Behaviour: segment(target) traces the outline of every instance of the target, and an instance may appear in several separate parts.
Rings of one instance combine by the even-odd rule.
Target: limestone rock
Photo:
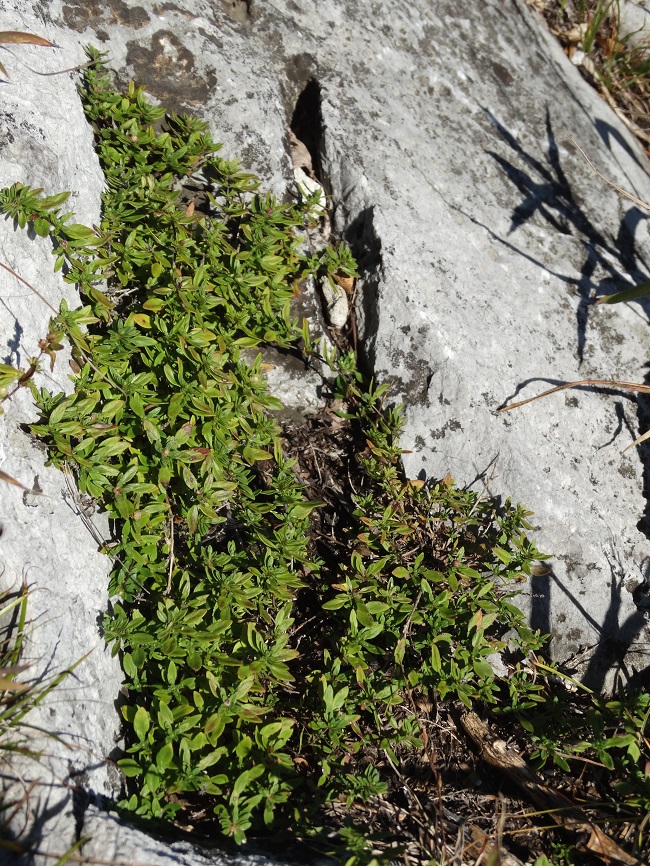
[[[321,281],[321,289],[325,303],[325,313],[329,324],[335,328],[343,328],[348,320],[349,312],[348,296],[343,288],[327,277],[323,277]]]
[[[650,9],[646,8],[645,0],[623,0],[620,5],[618,30],[617,35],[619,39],[625,40],[626,44],[646,51],[650,40]]]
[[[45,750],[42,760],[11,763],[19,777],[9,788],[7,800],[24,800],[23,810],[13,824],[18,828],[24,814],[32,814],[33,824],[26,842],[45,851],[64,850],[75,841],[75,822],[71,814],[74,787],[80,776],[95,794],[113,798],[121,786],[114,766],[105,760],[116,748],[120,725],[114,704],[123,678],[117,658],[110,657],[97,624],[107,606],[107,577],[111,562],[101,554],[77,513],[80,508],[60,471],[44,467],[45,452],[18,426],[37,419],[28,392],[24,389],[2,405],[5,413],[0,419],[0,469],[26,486],[40,488],[42,493],[31,496],[4,481],[0,490],[0,589],[19,589],[24,579],[29,586],[29,635],[22,661],[30,666],[27,676],[52,675],[72,665],[90,652],[88,659],[28,717],[28,722],[56,736],[61,740],[30,735],[30,747]],[[71,189],[71,206],[83,222],[97,222],[103,181],[73,79],[69,74],[43,78],[25,69],[23,63],[44,72],[85,62],[76,35],[48,25],[27,13],[11,16],[11,28],[49,37],[61,47],[57,52],[22,45],[3,61],[12,79],[3,86],[3,106],[0,115],[0,183],[3,187],[19,181],[53,193]],[[28,368],[30,357],[38,354],[38,340],[46,334],[52,310],[23,283],[3,269],[0,279],[0,362]],[[80,304],[76,289],[54,273],[50,242],[14,227],[9,219],[0,219],[0,261],[33,285],[55,309],[63,297],[73,306]],[[68,359],[62,352],[51,372],[46,366],[37,383],[53,390],[70,389]],[[93,515],[99,533],[106,533],[105,521]]]

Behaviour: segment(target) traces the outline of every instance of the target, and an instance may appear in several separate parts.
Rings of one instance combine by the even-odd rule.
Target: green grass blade
[[[650,296],[650,281],[646,281],[631,289],[624,290],[620,292],[599,298],[595,301],[595,305],[608,304],[615,304],[635,300],[642,297]]]

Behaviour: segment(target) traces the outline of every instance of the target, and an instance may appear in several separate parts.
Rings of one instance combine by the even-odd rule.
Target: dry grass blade
[[[613,380],[586,379],[562,384],[547,390],[535,396],[512,404],[508,406],[501,407],[496,411],[501,412],[509,411],[535,401],[551,394],[564,390],[577,387],[590,387],[599,386],[644,393],[650,393],[650,385],[646,385],[638,383],[631,383]]]
[[[34,34],[17,31],[0,31],[0,43],[13,44],[32,44],[45,47],[60,47],[44,38]]]
[[[49,47],[58,48],[59,46],[43,37],[34,34],[18,31],[0,31],[0,47],[4,48],[8,44],[16,45],[21,44],[30,44],[45,47]],[[8,79],[9,75],[4,65],[0,63],[0,72],[4,77]]]
[[[26,64],[21,59],[20,61],[23,66],[33,74],[43,77],[51,77],[81,70],[88,68],[93,65],[94,61],[91,61],[62,69],[49,72],[44,72],[34,69]]]
[[[27,666],[18,666],[0,667],[0,691],[13,691],[15,692],[28,690],[29,686],[23,683],[18,683],[13,679],[14,675],[27,669]]]
[[[17,487],[27,492],[30,492],[30,488],[27,487],[17,480],[0,469],[0,480],[4,481]]]
[[[4,44],[31,44],[44,47],[49,47],[58,48],[61,47],[43,37],[33,34],[16,31],[0,31],[0,47],[4,47]],[[91,61],[63,69],[50,72],[41,72],[30,67],[22,61],[20,61],[29,71],[37,75],[45,77],[53,76],[81,70],[90,67],[95,61]],[[9,79],[9,75],[4,65],[0,62],[0,73]]]
[[[550,788],[531,770],[518,752],[508,748],[504,742],[493,735],[488,727],[475,713],[470,711],[463,714],[461,721],[463,727],[478,748],[482,759],[490,765],[497,768],[506,775],[540,808],[548,811],[550,817],[559,825],[569,830],[590,833],[585,847],[608,864],[616,863],[622,866],[643,866],[642,861],[626,852],[602,830],[594,824],[584,812],[568,798]]]
[[[26,286],[43,301],[54,314],[58,316],[58,312],[37,289],[10,267],[2,262],[0,262],[0,267],[7,271]]]
[[[645,210],[650,210],[650,204],[646,203],[632,194],[615,184],[611,181],[599,171],[584,151],[571,136],[567,136],[568,140],[574,145],[595,173],[606,183],[622,195],[630,200]]]
[[[587,379],[563,384],[547,390],[535,396],[512,404],[508,406],[501,407],[496,411],[503,412],[523,406],[556,392],[576,387],[586,386],[604,386],[636,392],[646,393],[650,393],[650,385],[624,382],[616,380],[605,380]],[[629,444],[621,453],[623,453],[645,441],[650,439],[650,430],[649,430]]]
[[[649,439],[650,437],[650,430],[636,439],[625,448],[621,453],[625,453],[629,449],[634,447]]]

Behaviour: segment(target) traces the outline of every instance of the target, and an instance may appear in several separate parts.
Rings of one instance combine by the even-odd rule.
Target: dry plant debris
[[[615,0],[526,0],[529,4],[543,15],[551,31],[559,40],[569,58],[598,91],[633,134],[637,136],[645,150],[650,156],[650,58],[647,44],[635,43],[619,36],[620,4]]]

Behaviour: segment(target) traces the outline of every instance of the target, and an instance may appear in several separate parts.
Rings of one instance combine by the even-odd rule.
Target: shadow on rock
[[[646,613],[638,603],[637,610],[620,623],[620,616],[623,593],[628,591],[624,584],[625,573],[618,558],[613,554],[607,557],[610,567],[610,578],[609,583],[610,597],[609,604],[602,623],[598,623],[589,613],[578,599],[550,568],[547,574],[533,577],[531,581],[532,597],[530,621],[531,627],[553,636],[552,624],[554,620],[552,595],[554,587],[562,593],[583,619],[599,636],[597,644],[593,647],[583,649],[568,660],[568,667],[578,673],[583,684],[597,694],[602,692],[608,679],[613,683],[612,692],[628,685],[634,685],[636,680],[644,675],[644,671],[631,671],[626,660],[635,642],[647,624]]]
[[[382,260],[381,241],[377,234],[374,224],[374,207],[370,206],[363,209],[350,221],[345,230],[344,237],[356,259],[361,277],[360,284],[361,288],[356,301],[356,308],[360,326],[358,350],[362,364],[370,371],[374,371],[376,356],[375,346],[379,324],[377,300],[381,278]]]
[[[636,446],[643,466],[643,493],[645,501],[644,513],[637,524],[637,529],[650,539],[650,439]],[[638,432],[632,436],[632,440],[650,430],[650,394],[639,393],[636,398],[638,426]],[[646,366],[648,370],[644,377],[645,385],[650,385],[650,362]]]
[[[594,298],[631,288],[648,279],[647,269],[636,250],[635,235],[637,227],[648,218],[635,206],[631,207],[621,220],[616,239],[610,242],[588,217],[580,206],[562,166],[560,154],[548,107],[546,116],[547,160],[543,162],[527,152],[506,128],[485,108],[485,112],[501,137],[514,153],[512,162],[494,151],[488,151],[523,198],[513,211],[508,236],[512,236],[518,229],[537,214],[558,232],[575,237],[581,244],[583,256],[579,277],[557,273],[504,239],[492,234],[498,240],[574,288],[579,298],[576,314],[577,346],[578,359],[582,362],[585,348],[590,306]],[[646,314],[650,314],[650,301],[639,300]]]

